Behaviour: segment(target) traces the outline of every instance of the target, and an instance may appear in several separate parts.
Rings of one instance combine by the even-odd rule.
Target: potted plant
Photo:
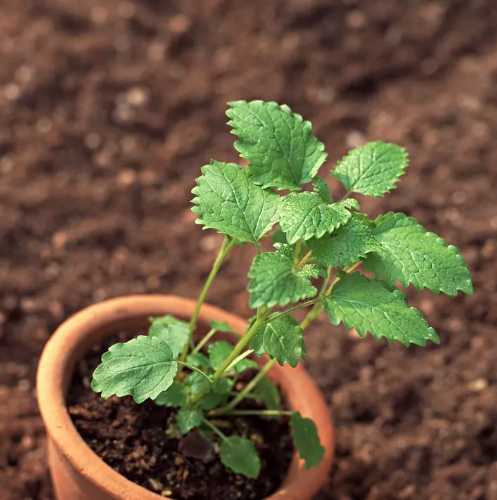
[[[333,431],[325,401],[299,362],[306,357],[304,330],[323,312],[333,324],[354,328],[361,337],[369,332],[376,338],[424,346],[427,340],[438,342],[438,337],[416,308],[409,307],[397,284],[456,295],[458,291],[473,293],[468,267],[458,250],[402,213],[389,213],[372,220],[362,213],[353,193],[377,197],[391,191],[409,163],[405,150],[396,145],[376,141],[350,151],[331,172],[346,190],[341,200],[334,201],[327,182],[316,174],[327,158],[323,145],[312,133],[311,124],[284,105],[260,101],[231,103],[227,114],[238,140],[234,146],[249,163],[248,167],[214,161],[203,167],[195,188],[193,201],[197,222],[226,236],[197,302],[170,296],[146,296],[115,299],[89,307],[63,324],[48,343],[40,363],[37,385],[39,402],[49,439],[49,461],[58,499],[105,500],[176,498],[247,498],[310,499],[326,480],[333,454]],[[249,272],[249,304],[254,313],[248,322],[204,303],[208,291],[226,256],[239,245],[253,245],[255,257]],[[104,352],[85,391],[98,401],[94,405],[113,405],[100,423],[110,433],[105,444],[87,436],[93,423],[79,426],[87,442],[80,436],[67,410],[66,400],[75,390],[71,383],[75,363],[99,342]],[[115,454],[129,446],[113,433],[121,407],[134,412],[143,404],[147,416],[160,431],[154,442],[146,442],[147,428],[133,442],[138,454],[154,454],[154,464],[147,463],[141,486],[128,479],[130,469],[117,467],[108,454],[109,446]],[[146,334],[105,347],[102,342],[124,330],[137,332],[148,327]],[[274,229],[274,251],[261,251],[260,242]],[[291,465],[284,460],[283,444],[296,449]],[[203,489],[186,489],[187,475],[194,476]],[[175,461],[169,474],[159,464],[173,456]],[[283,465],[283,474],[271,482],[266,476]],[[300,324],[293,314],[302,308],[308,311]],[[122,419],[136,427],[138,421],[127,414]],[[254,431],[253,422],[274,433]],[[256,485],[264,483],[267,489],[258,491]],[[357,270],[362,263],[368,275]],[[229,490],[215,489],[228,484]],[[98,454],[121,473],[107,465]]]

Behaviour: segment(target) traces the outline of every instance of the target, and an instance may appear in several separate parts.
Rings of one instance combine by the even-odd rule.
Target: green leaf
[[[249,345],[257,356],[261,356],[265,354],[269,355],[272,359],[276,359],[280,365],[289,364],[293,367],[297,366],[300,357],[304,357],[306,352],[303,337],[303,331],[299,326],[295,318],[291,315],[287,315],[275,320],[260,326],[257,330]]]
[[[221,462],[228,468],[236,473],[245,475],[247,477],[256,479],[259,476],[261,465],[259,456],[253,442],[246,438],[238,436],[229,436],[221,442],[220,453]]]
[[[213,383],[212,387],[212,391],[207,394],[199,401],[199,405],[203,410],[208,411],[212,410],[220,405],[227,397],[233,387],[233,381],[227,378],[222,378]]]
[[[395,187],[396,182],[403,173],[408,164],[408,157],[406,151],[401,147],[394,144],[376,141],[357,148],[351,151],[340,161],[331,174],[343,183],[347,192],[353,192],[374,197],[382,196]]]
[[[276,305],[284,306],[289,303],[293,303],[303,299],[315,296],[317,292],[316,288],[312,286],[309,280],[323,275],[323,271],[320,266],[312,265],[305,265],[297,269],[288,247],[284,245],[276,252],[263,253],[255,257],[249,273],[251,280],[248,286],[248,290],[251,294],[249,304],[252,309],[262,306],[272,307]]]
[[[226,395],[227,394],[232,390],[233,386],[233,380],[226,378],[221,378],[213,383],[212,389],[214,393],[222,395]]]
[[[199,352],[195,353],[191,353],[187,358],[187,363],[195,367],[202,368],[211,368],[211,365],[209,359],[203,353]]]
[[[198,409],[184,407],[179,410],[177,416],[177,423],[180,430],[183,435],[187,434],[193,429],[201,425],[202,419],[202,412]]]
[[[209,357],[212,367],[216,370],[220,367],[222,363],[226,360],[233,350],[234,346],[228,342],[221,341],[213,343],[209,347]],[[236,371],[240,373],[250,368],[256,368],[257,364],[253,361],[248,359],[242,359],[233,367]]]
[[[360,210],[360,206],[357,200],[352,198],[348,198],[340,202],[344,207],[351,209]]]
[[[267,408],[271,410],[275,410],[279,408],[281,402],[280,395],[278,389],[268,377],[264,377],[256,386],[253,392],[254,396],[262,402]]]
[[[368,278],[358,273],[345,276],[334,286],[331,295],[324,298],[324,304],[332,324],[336,325],[341,322],[348,328],[355,328],[362,337],[369,331],[377,340],[385,336],[390,342],[397,340],[407,346],[411,343],[424,346],[428,340],[438,343],[439,339],[435,331],[427,324],[422,315],[417,309],[408,306],[404,294],[398,289],[392,290],[382,281]]]
[[[316,425],[313,420],[307,418],[303,418],[299,412],[294,412],[291,417],[290,422],[291,431],[294,442],[296,448],[298,448],[300,457],[305,461],[306,469],[313,467],[318,466],[324,458],[325,450],[320,441]]]
[[[170,387],[174,381],[178,366],[172,352],[167,343],[157,338],[140,336],[128,342],[114,344],[102,357],[102,362],[94,372],[91,386],[94,391],[101,394],[104,399],[114,395],[119,397],[131,395],[136,403],[141,403],[148,398],[155,399],[164,391]]]
[[[193,395],[198,393],[204,389],[209,383],[204,376],[197,372],[192,372],[186,377],[184,381],[188,388],[189,392]]]
[[[220,332],[233,332],[233,330],[226,322],[222,321],[211,321],[210,324],[211,328],[216,330]]]
[[[187,388],[184,383],[174,382],[168,389],[160,394],[154,401],[157,405],[161,406],[172,407],[179,407],[184,405],[187,401],[188,393]]]
[[[226,113],[231,120],[227,123],[234,128],[232,132],[241,139],[235,142],[235,149],[239,152],[240,156],[250,161],[249,169],[253,174],[252,181],[265,187],[274,187],[281,189],[299,190],[301,185],[311,181],[318,171],[321,165],[325,162],[327,155],[324,151],[324,146],[312,133],[312,126],[310,122],[304,121],[300,115],[291,112],[290,108],[285,105],[281,106],[274,102],[252,101],[253,102],[238,101],[229,103],[231,107]]]
[[[184,346],[189,341],[189,327],[188,323],[183,322],[172,316],[166,314],[166,316],[155,318],[151,318],[151,325],[148,333],[149,337],[155,337],[167,342],[173,353],[173,357],[177,358],[182,351]]]
[[[328,183],[323,179],[317,176],[313,181],[313,185],[315,193],[317,193],[325,204],[333,204],[333,199]]]
[[[278,225],[275,230],[272,236],[272,240],[274,244],[275,243],[288,244],[287,238],[281,227],[281,226]]]
[[[255,243],[278,221],[281,198],[270,189],[263,189],[251,182],[249,170],[232,163],[223,163],[212,161],[210,165],[205,166],[201,169],[203,175],[196,180],[198,186],[191,191],[196,197],[192,200],[195,205],[191,210],[199,215],[195,223],[202,224],[207,228],[215,229],[221,233]]]
[[[299,239],[308,240],[313,237],[319,238],[328,233],[330,233],[347,223],[351,216],[351,214],[342,204],[338,203],[326,204],[318,193],[303,192],[301,193],[294,193],[287,196],[282,206],[280,224],[282,229],[286,234],[288,243],[293,244]]]
[[[322,264],[326,266],[341,267],[350,266],[359,261],[369,253],[381,251],[380,245],[374,236],[371,223],[363,219],[354,213],[348,223],[330,235],[326,235],[319,239],[313,238],[307,242],[308,247],[313,250],[313,256]]]
[[[400,213],[395,214],[391,212],[376,219],[373,233],[382,248],[382,256],[373,254],[369,255],[365,262],[366,269],[374,272],[377,277],[385,276],[386,282],[393,286],[397,280],[404,286],[408,286],[411,282],[419,291],[425,286],[435,293],[443,292],[449,295],[457,295],[458,289],[469,294],[473,293],[470,273],[466,262],[456,247],[447,244],[444,240],[433,233],[427,231],[413,218]]]

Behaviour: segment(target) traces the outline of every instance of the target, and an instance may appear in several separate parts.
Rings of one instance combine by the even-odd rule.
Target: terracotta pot
[[[164,500],[164,498],[128,480],[102,461],[87,445],[76,430],[66,409],[65,399],[75,363],[93,346],[106,337],[124,330],[142,329],[147,327],[149,317],[170,314],[182,319],[189,319],[193,313],[195,305],[193,301],[172,296],[152,296],[133,296],[109,300],[87,308],[66,321],[55,333],[46,345],[40,361],[37,377],[37,390],[39,406],[48,434],[48,461],[58,500]],[[270,373],[270,377],[279,384],[292,409],[296,409],[316,422],[322,443],[326,446],[325,460],[318,467],[307,470],[296,454],[282,487],[269,499],[274,500],[307,500],[312,498],[325,482],[330,468],[334,449],[333,430],[328,408],[318,388],[301,366],[295,369],[276,365]],[[236,332],[243,333],[248,323],[240,318],[209,305],[203,305],[198,322],[207,326],[211,320],[226,321]]]

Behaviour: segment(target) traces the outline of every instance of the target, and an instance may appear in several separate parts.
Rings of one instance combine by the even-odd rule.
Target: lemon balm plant
[[[219,452],[222,463],[235,472],[254,479],[260,473],[260,462],[255,445],[248,436],[227,435],[215,424],[219,419],[243,415],[250,418],[288,416],[295,445],[308,468],[319,465],[324,454],[314,422],[282,407],[278,388],[266,376],[274,364],[296,366],[306,354],[304,333],[309,324],[322,313],[327,313],[331,324],[355,328],[362,337],[369,331],[375,338],[424,346],[427,340],[438,342],[438,337],[417,309],[409,307],[397,283],[454,295],[460,290],[471,295],[472,286],[467,264],[456,248],[422,227],[415,219],[400,213],[389,213],[372,220],[360,211],[359,202],[350,196],[355,193],[376,197],[384,195],[393,188],[409,163],[405,149],[393,144],[373,142],[352,150],[332,170],[331,175],[343,184],[346,193],[341,200],[335,201],[325,180],[317,175],[327,156],[322,143],[313,135],[310,123],[284,105],[260,101],[231,103],[227,112],[234,134],[239,137],[234,146],[249,163],[247,167],[214,161],[204,167],[194,189],[193,210],[198,216],[197,223],[224,234],[225,238],[198,300],[195,312],[189,324],[171,316],[152,318],[148,335],[114,345],[105,353],[93,376],[92,389],[105,397],[131,395],[138,404],[150,398],[157,404],[177,408],[176,419],[167,432],[184,435],[195,429],[220,441]],[[234,345],[224,341],[214,341],[217,332],[232,331],[226,323],[212,322],[210,331],[195,344],[198,315],[207,293],[227,254],[239,244],[253,244],[255,257],[249,273],[249,304],[254,313],[246,332]],[[275,251],[261,253],[259,243],[277,225],[273,235]],[[237,383],[240,373],[250,369],[257,370],[248,383]],[[258,409],[240,409],[239,404],[248,399],[259,401]],[[251,357],[269,355],[270,360],[260,369]],[[303,307],[309,309],[300,325],[292,314]],[[361,264],[376,277],[370,279],[357,270]]]

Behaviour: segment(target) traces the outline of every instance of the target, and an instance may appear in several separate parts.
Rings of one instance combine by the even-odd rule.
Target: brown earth
[[[497,500],[497,305],[497,199],[494,192],[497,178],[497,10],[494,0],[402,0],[287,0],[240,2],[229,0],[106,0],[0,0],[0,488],[2,500],[53,500],[44,458],[45,437],[34,394],[35,369],[44,343],[62,320],[86,305],[109,297],[133,293],[163,292],[195,297],[213,259],[221,238],[194,225],[189,207],[190,191],[201,166],[213,157],[219,160],[236,160],[224,113],[226,100],[260,98],[285,102],[311,120],[334,162],[350,147],[371,139],[393,140],[409,148],[412,166],[398,189],[384,200],[360,200],[372,215],[389,210],[404,211],[463,250],[473,272],[476,291],[474,297],[433,297],[429,292],[408,294],[440,334],[443,345],[408,349],[353,336],[322,321],[309,330],[306,343],[314,357],[307,365],[327,395],[337,426],[337,460],[320,500]],[[245,284],[251,250],[239,248],[223,269],[208,300],[241,315],[247,315]]]

